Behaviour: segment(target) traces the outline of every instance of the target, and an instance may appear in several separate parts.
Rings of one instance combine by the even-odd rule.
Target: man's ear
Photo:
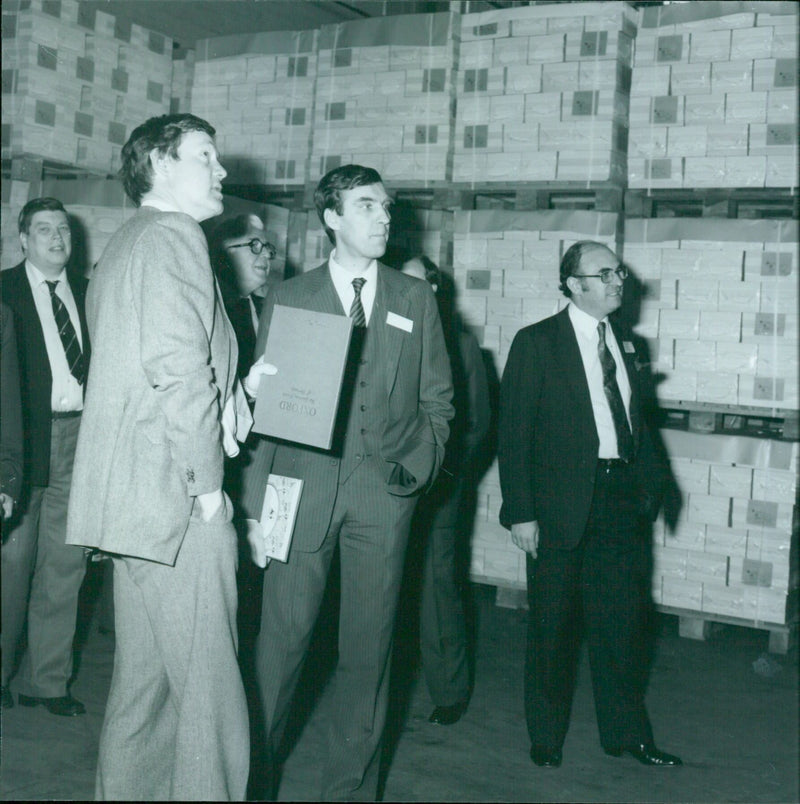
[[[580,279],[574,276],[569,276],[565,281],[566,286],[567,286],[573,295],[580,294],[582,291],[582,284]]]
[[[28,234],[24,232],[20,232],[19,235],[22,250],[23,254],[27,254],[28,238]]]
[[[330,229],[335,231],[338,230],[340,217],[333,208],[326,208],[323,213],[323,219],[325,223]]]
[[[149,161],[154,174],[163,175],[166,169],[168,159],[169,159],[168,155],[160,152],[157,148],[153,148],[149,153]]]

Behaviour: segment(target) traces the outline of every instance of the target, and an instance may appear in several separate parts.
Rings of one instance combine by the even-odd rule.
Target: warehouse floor
[[[730,626],[718,627],[706,643],[679,638],[677,618],[663,614],[654,616],[655,648],[647,700],[658,746],[682,756],[686,766],[675,769],[645,768],[630,758],[613,759],[604,755],[598,742],[586,659],[582,661],[571,724],[561,769],[539,769],[530,762],[521,701],[525,612],[494,606],[494,588],[475,585],[471,588],[476,639],[474,693],[468,711],[456,725],[444,728],[426,722],[432,707],[418,670],[410,617],[399,641],[388,732],[384,800],[421,801],[656,802],[798,802],[798,654],[796,646],[786,655],[767,654],[767,632]],[[70,719],[51,716],[43,708],[2,710],[2,800],[91,799],[98,740],[113,661],[114,635],[99,632],[96,615],[86,624],[74,694],[87,705],[88,715]],[[314,680],[324,676],[328,664],[325,651],[316,650],[301,686],[303,703],[294,719],[293,749],[285,765],[279,796],[280,800],[316,800],[325,696],[312,708]],[[87,587],[97,583],[99,572],[91,572]],[[324,627],[316,644],[325,647]]]

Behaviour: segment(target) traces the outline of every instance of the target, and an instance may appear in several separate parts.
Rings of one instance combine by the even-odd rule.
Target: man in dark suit
[[[271,261],[276,255],[276,248],[267,240],[263,222],[254,214],[241,214],[222,221],[212,232],[209,243],[209,249],[211,264],[218,281],[227,313],[236,334],[239,351],[238,374],[242,380],[246,377],[252,364],[252,356],[255,348],[257,327],[267,283],[271,277]]]
[[[502,494],[501,523],[510,528],[512,541],[527,553],[527,581],[530,612],[525,677],[525,707],[533,763],[547,767],[559,767],[569,719],[581,633],[581,620],[585,624],[601,746],[612,757],[626,752],[645,765],[680,766],[680,759],[656,749],[644,702],[645,676],[640,654],[649,582],[646,557],[650,520],[655,518],[668,475],[666,460],[657,453],[641,404],[642,358],[608,316],[621,306],[626,271],[612,251],[600,243],[584,240],[568,248],[560,267],[560,287],[571,303],[561,312],[516,333],[502,379],[499,432],[499,463]]]
[[[84,705],[69,694],[68,685],[72,672],[72,649],[79,592],[86,570],[85,549],[65,543],[67,512],[75,451],[81,419],[89,356],[89,340],[84,313],[87,280],[66,270],[71,252],[71,232],[65,209],[56,198],[38,198],[26,203],[19,216],[20,239],[26,260],[2,275],[2,299],[12,310],[18,343],[25,442],[26,492],[21,504],[21,518],[2,546],[3,610],[2,614],[3,686],[7,685],[13,670],[13,659],[24,626],[27,604],[27,645],[18,674],[19,702],[25,706],[43,705],[53,714],[67,716],[84,714]]]
[[[0,358],[0,517],[4,535],[9,528],[22,487],[23,469],[23,436],[19,368],[16,338],[11,310],[4,303],[0,305],[0,328],[2,336],[2,354]],[[3,662],[2,685],[0,700],[3,709],[14,707],[13,698],[7,686],[7,679],[10,675],[13,664],[7,653],[14,654],[16,646],[16,639],[13,645],[6,645],[4,626],[2,653]],[[16,605],[15,599],[6,596],[7,591],[4,577],[1,591],[3,596],[2,603],[3,611]]]
[[[434,295],[430,287],[378,262],[387,247],[391,201],[377,172],[370,168],[347,164],[324,175],[314,194],[317,211],[335,248],[328,261],[314,270],[277,285],[266,298],[259,329],[257,354],[263,354],[274,304],[340,315],[351,314],[355,327],[333,449],[325,451],[285,442],[273,442],[272,472],[305,480],[287,564],[272,562],[265,575],[261,630],[257,642],[256,668],[265,719],[267,780],[256,793],[273,795],[271,770],[320,606],[335,547],[340,549],[341,583],[338,657],[320,798],[330,800],[373,799],[376,794],[382,732],[386,714],[393,626],[411,518],[419,493],[434,480],[442,461],[453,410],[450,368]]]
[[[455,415],[451,422],[444,466],[432,489],[420,499],[412,525],[412,541],[419,540],[409,551],[407,573],[417,574],[421,558],[420,647],[422,667],[429,693],[435,705],[428,721],[440,725],[452,725],[460,719],[468,704],[470,693],[470,678],[467,651],[467,629],[459,575],[460,554],[471,533],[474,516],[475,469],[480,448],[489,430],[491,415],[487,374],[477,339],[463,324],[456,312],[453,282],[425,256],[409,259],[402,265],[402,272],[428,282],[436,295],[450,361],[454,390],[453,400]]]

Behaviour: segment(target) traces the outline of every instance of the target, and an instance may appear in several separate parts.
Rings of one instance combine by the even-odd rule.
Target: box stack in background
[[[174,57],[170,95],[170,114],[191,112],[191,98],[194,79],[194,73],[195,53],[194,49],[189,49]]]
[[[319,71],[316,88],[313,134],[309,178],[314,184],[329,170],[339,165],[354,162],[376,169],[388,183],[421,186],[452,179],[453,74],[455,67],[453,26],[457,25],[458,15],[440,14],[381,17],[322,27],[319,39]]]
[[[501,376],[513,338],[519,329],[554,314],[567,303],[559,288],[558,268],[562,256],[573,243],[586,239],[597,240],[617,252],[618,217],[616,213],[584,211],[519,212],[518,211],[455,211],[453,252],[457,307],[464,321],[476,335],[482,347],[494,356],[497,375]],[[475,579],[507,586],[525,586],[525,555],[511,543],[508,531],[499,524],[501,497],[496,459],[480,483],[472,544],[471,575]]]
[[[615,213],[584,211],[560,211],[526,212],[488,210],[484,211],[456,211],[454,222],[454,276],[459,310],[466,324],[474,330],[482,347],[495,355],[498,374],[502,373],[513,337],[520,328],[540,320],[558,311],[567,301],[558,289],[560,260],[567,249],[578,240],[591,239],[603,243],[614,251],[618,251],[617,234],[619,216]]]
[[[631,87],[628,180],[631,188],[772,187],[797,187],[797,49],[798,5],[790,2],[704,2],[641,7]]]
[[[665,607],[752,622],[785,625],[792,612],[786,608],[789,597],[798,587],[796,541],[793,536],[797,487],[798,443],[734,436],[705,435],[669,430],[663,431],[673,473],[684,495],[684,506],[674,532],[666,529],[662,518],[656,522],[654,536],[653,600]]]
[[[591,3],[514,6],[508,9],[462,15],[457,94],[457,120],[454,147],[454,180],[474,182],[565,181],[624,181],[631,62],[636,13],[628,3]]]
[[[623,258],[643,285],[644,292],[638,317],[637,333],[650,340],[654,367],[664,379],[656,388],[660,403],[668,408],[678,402],[699,402],[714,405],[792,411],[798,408],[798,227],[796,221],[704,219],[626,219]]]
[[[97,11],[74,0],[33,0],[28,4],[19,4],[12,14],[3,9],[2,32],[3,38],[2,157],[31,156],[105,175],[119,168],[119,152],[132,128],[151,116],[168,112],[172,74],[172,41],[163,35],[116,19],[113,15]],[[138,68],[146,63],[147,71]]]
[[[222,162],[229,174],[226,182],[240,184],[264,184],[302,187],[308,177],[308,161],[317,63],[316,50],[316,31],[261,33],[221,37],[198,41],[195,53],[194,80],[191,95],[191,112],[209,121],[217,130],[217,143]]]

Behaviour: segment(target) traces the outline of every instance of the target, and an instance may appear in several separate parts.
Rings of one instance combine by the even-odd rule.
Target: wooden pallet
[[[796,641],[798,624],[796,619],[786,624],[759,622],[731,616],[698,612],[658,604],[655,609],[661,613],[679,616],[679,635],[683,637],[703,641],[709,638],[715,630],[725,625],[733,625],[769,631],[768,651],[772,653],[786,654]]]
[[[624,198],[624,208],[627,217],[636,218],[681,217],[709,217],[759,219],[782,218],[798,218],[799,203],[797,188],[698,188],[694,189],[670,189],[626,190]]]
[[[492,209],[522,211],[572,210],[583,210],[613,212],[621,212],[623,208],[624,190],[621,186],[607,182],[552,182],[536,183],[524,182],[515,184],[505,183],[489,183],[478,185],[455,183],[450,186],[451,200],[450,207],[465,210]]]
[[[659,406],[659,427],[708,434],[736,435],[777,440],[797,441],[800,434],[800,415],[797,410],[766,408],[693,402],[692,403],[670,402]]]

